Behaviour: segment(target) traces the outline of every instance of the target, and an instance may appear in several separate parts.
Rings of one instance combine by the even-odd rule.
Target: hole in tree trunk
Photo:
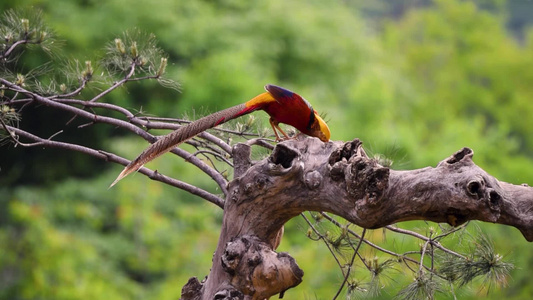
[[[284,167],[284,168],[288,168],[291,167],[292,163],[293,160],[298,157],[298,153],[297,151],[282,144],[278,144],[275,148],[271,156],[271,161],[276,164],[278,164]]]

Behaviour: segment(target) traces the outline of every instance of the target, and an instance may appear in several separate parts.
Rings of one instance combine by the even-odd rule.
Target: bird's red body
[[[270,121],[277,139],[281,139],[276,131],[280,131],[287,139],[288,137],[278,125],[280,123],[291,125],[303,133],[310,136],[317,137],[323,141],[328,143],[330,136],[329,128],[307,101],[297,94],[283,88],[273,85],[265,85],[267,92],[263,93],[244,103],[212,114],[195,121],[168,134],[150,146],[126,167],[112,184],[111,187],[124,177],[140,168],[146,163],[152,160],[175,147],[181,143],[208,129],[226,122],[230,120],[257,110],[263,110],[268,113],[270,117]]]
[[[277,101],[268,102],[262,109],[270,115],[272,119],[280,123],[291,125],[303,133],[312,136],[316,136],[316,134],[312,134],[310,128],[318,116],[309,103],[298,95],[287,90],[282,90],[281,88],[273,86],[267,86],[268,91],[272,94]],[[328,135],[325,141],[329,140],[329,135]]]

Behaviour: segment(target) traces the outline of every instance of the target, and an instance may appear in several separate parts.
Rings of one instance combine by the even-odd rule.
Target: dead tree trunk
[[[201,283],[193,277],[182,289],[182,299],[266,299],[297,285],[302,281],[303,272],[288,254],[274,252],[280,240],[284,223],[304,211],[325,211],[338,215],[359,226],[372,229],[407,220],[425,220],[448,223],[454,227],[471,219],[514,226],[519,229],[528,241],[533,241],[533,188],[526,185],[514,185],[498,181],[472,162],[473,151],[465,147],[434,167],[405,171],[396,171],[382,166],[366,155],[358,139],[346,143],[338,142],[322,143],[318,139],[301,137],[277,145],[270,157],[254,164],[250,163],[250,147],[241,144],[234,148],[236,177],[229,185],[222,228],[211,271],[206,280]]]

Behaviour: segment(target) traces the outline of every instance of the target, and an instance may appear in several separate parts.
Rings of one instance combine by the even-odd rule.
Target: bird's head
[[[322,119],[316,111],[314,111],[314,118],[313,122],[310,127],[310,129],[308,133],[308,135],[319,138],[320,140],[324,142],[328,142],[330,140],[330,136],[331,136],[329,128],[325,121]]]

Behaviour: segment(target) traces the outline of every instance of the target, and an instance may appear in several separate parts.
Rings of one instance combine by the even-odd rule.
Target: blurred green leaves
[[[465,145],[474,149],[476,163],[500,179],[516,183],[533,181],[533,85],[533,30],[528,29],[517,38],[508,33],[506,3],[498,1],[415,1],[400,3],[355,1],[229,1],[47,1],[20,0],[1,2],[1,8],[34,6],[43,10],[43,15],[11,18],[12,31],[3,31],[1,36],[20,35],[35,29],[30,37],[35,41],[55,36],[45,23],[58,32],[67,53],[75,59],[64,73],[100,76],[103,72],[95,62],[103,57],[115,80],[123,79],[134,63],[149,76],[165,75],[180,82],[182,93],[150,83],[135,83],[106,96],[105,100],[154,115],[176,117],[197,111],[213,111],[243,102],[261,92],[266,83],[283,85],[306,97],[320,113],[326,113],[334,141],[359,138],[379,157],[393,161],[392,168],[415,168],[433,165]],[[2,189],[0,195],[0,299],[110,299],[114,298],[177,299],[182,286],[190,276],[206,275],[216,243],[221,213],[192,197],[137,176],[112,191],[106,191],[112,176],[92,163],[51,151],[25,152],[3,146],[0,159]],[[296,295],[328,299],[342,281],[329,254],[322,246],[306,243],[305,232],[296,220],[289,224],[281,247],[292,254],[307,274]],[[504,248],[523,270],[512,270],[510,287],[493,297],[522,298],[531,296],[528,271],[533,265],[530,248],[512,229],[487,227],[497,246]],[[146,145],[117,137],[120,133],[98,128],[93,132],[74,130],[65,134],[115,147],[117,152],[133,157]],[[388,299],[403,286],[426,288],[431,294],[439,290],[421,274],[417,279],[392,273],[380,297]],[[203,188],[213,188],[208,179],[185,167],[185,162],[163,160],[156,167]],[[43,136],[56,132],[54,126],[30,114],[21,125],[47,129]],[[8,178],[27,178],[35,174],[34,184],[55,183],[48,187],[12,187]],[[372,280],[356,270],[363,279],[350,281],[352,290],[381,289],[383,285],[361,286],[357,283]],[[385,239],[375,232],[374,241],[403,248],[401,237]],[[20,72],[37,67],[44,59],[26,59],[26,52]],[[497,258],[477,253],[472,262],[498,262]],[[100,176],[84,180],[73,178],[96,174]],[[382,266],[388,259],[379,257],[376,266]],[[1,107],[4,116],[17,117]],[[476,298],[475,291],[460,296]],[[365,257],[375,257],[375,253],[365,253]],[[74,78],[65,89],[77,83]],[[93,61],[90,69],[84,61]]]
[[[96,180],[84,181],[69,180],[53,188],[22,188],[10,191],[2,188],[1,193],[8,198],[1,199],[0,246],[0,299],[84,299],[89,297],[96,299],[162,299],[158,293],[168,294],[163,299],[179,299],[180,290],[175,284],[162,291],[158,288],[171,282],[186,282],[191,272],[202,274],[208,272],[212,253],[217,241],[219,220],[213,206],[176,202],[172,199],[176,192],[169,188],[163,189],[159,185],[145,181],[139,176],[133,178],[136,188],[119,188],[103,195],[95,186],[104,185],[115,173]]]

